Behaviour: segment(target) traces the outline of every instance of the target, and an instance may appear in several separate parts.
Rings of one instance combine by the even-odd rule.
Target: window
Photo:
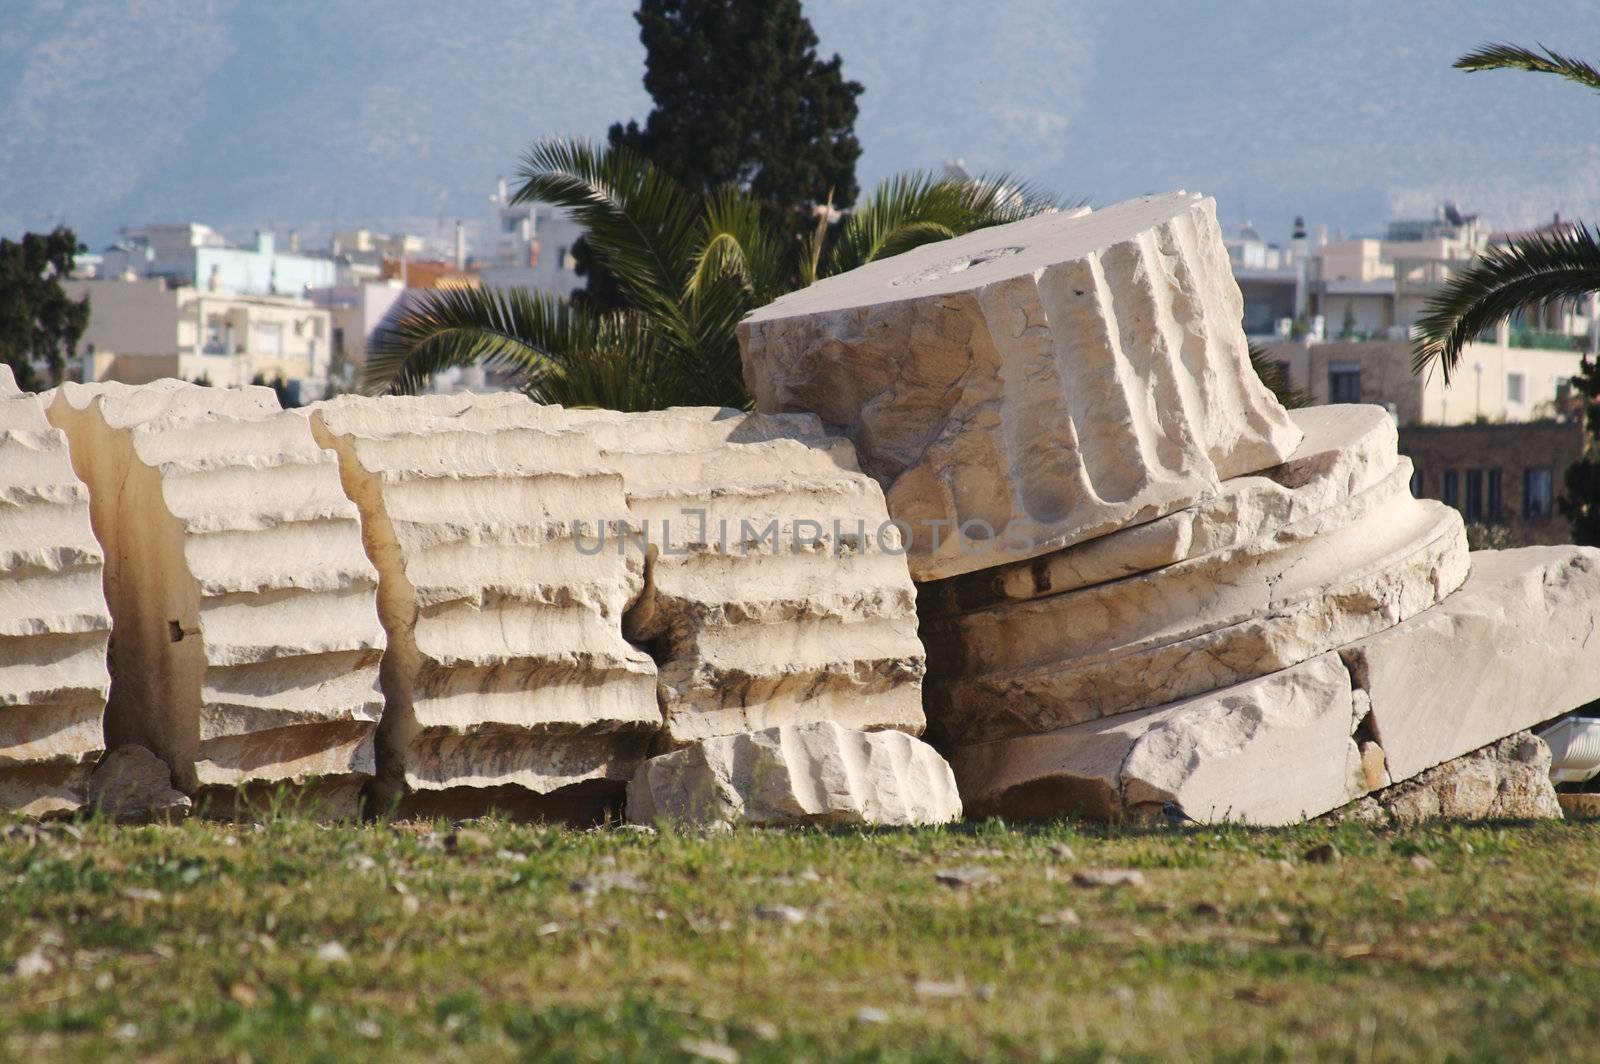
[[[1486,516],[1488,522],[1498,524],[1502,519],[1502,485],[1501,470],[1497,467],[1487,471],[1487,493]]]
[[[1361,369],[1359,363],[1332,363],[1329,372],[1329,402],[1334,403],[1359,403],[1361,399]]]
[[[1528,518],[1547,519],[1551,516],[1553,497],[1553,471],[1551,467],[1535,467],[1526,469],[1524,475],[1524,516]]]
[[[1484,482],[1483,469],[1469,469],[1466,474],[1466,493],[1464,516],[1468,522],[1483,522],[1483,494]]]
[[[1410,481],[1410,489],[1411,493],[1414,498],[1423,498],[1425,485],[1423,471],[1419,468],[1414,468]]]
[[[1526,376],[1522,373],[1508,373],[1506,384],[1506,397],[1508,403],[1523,404],[1526,400]]]
[[[1448,470],[1443,473],[1442,501],[1448,505],[1457,506],[1459,498],[1458,485],[1458,473],[1454,470]]]

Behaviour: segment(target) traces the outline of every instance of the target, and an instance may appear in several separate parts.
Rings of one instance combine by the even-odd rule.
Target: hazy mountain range
[[[1216,195],[1226,222],[1253,219],[1267,236],[1285,238],[1294,213],[1348,232],[1375,230],[1390,214],[1427,212],[1445,196],[1504,225],[1542,220],[1554,211],[1600,219],[1600,98],[1551,78],[1507,73],[1468,75],[1450,69],[1453,57],[1488,39],[1542,42],[1600,61],[1600,2],[1440,0],[1118,0],[806,0],[825,51],[843,54],[847,74],[865,84],[860,122],[863,181],[961,156],[973,171],[1004,169],[1093,203],[1182,186]],[[66,221],[97,246],[124,224],[194,219],[236,230],[267,224],[319,232],[334,224],[433,227],[441,220],[480,218],[497,174],[512,174],[522,148],[542,134],[601,135],[609,122],[646,113],[641,48],[626,0],[0,0],[0,234]]]

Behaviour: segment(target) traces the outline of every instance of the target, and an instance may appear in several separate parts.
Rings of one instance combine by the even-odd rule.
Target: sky
[[[1378,233],[1386,217],[1427,215],[1446,197],[1500,225],[1523,225],[1562,215],[1600,219],[1600,97],[1550,76],[1453,71],[1453,58],[1488,40],[1544,43],[1600,62],[1600,0],[836,0],[805,0],[824,55],[841,54],[846,75],[865,85],[857,127],[864,188],[892,173],[962,158],[972,172],[1008,172],[1092,205],[1182,187],[1215,196],[1225,225],[1251,220],[1266,237],[1284,240],[1297,213],[1337,234]],[[454,219],[482,220],[497,176],[513,174],[522,150],[543,135],[601,136],[611,122],[647,114],[642,51],[627,0],[0,0],[0,235],[68,223],[94,248],[113,240],[119,227],[162,221],[202,221],[239,235],[261,225],[321,234],[337,225],[443,232]]]

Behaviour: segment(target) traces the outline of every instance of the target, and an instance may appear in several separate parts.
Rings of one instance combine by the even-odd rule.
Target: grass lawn
[[[1019,829],[992,822],[953,829],[687,835],[553,829],[485,820],[469,826],[454,846],[449,823],[323,827],[291,816],[256,825],[194,822],[174,827],[0,825],[0,1056],[13,1059],[464,1059],[948,1060],[965,1058],[1110,1059],[1434,1059],[1593,1058],[1600,1026],[1600,823],[1441,826],[1393,833],[1350,825],[1277,831],[1097,829],[1069,823]],[[1143,883],[1103,887],[1074,882],[1087,869],[1139,869]],[[1306,853],[1331,840],[1337,860],[1308,860]]]

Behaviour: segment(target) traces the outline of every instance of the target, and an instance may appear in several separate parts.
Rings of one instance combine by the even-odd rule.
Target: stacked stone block
[[[367,399],[349,396],[318,405],[311,416],[317,438],[337,456],[345,488],[361,511],[366,550],[379,574],[379,611],[390,643],[383,662],[382,804],[467,790],[487,799],[623,788],[660,727],[652,659],[622,636],[622,615],[644,588],[644,557],[585,548],[607,534],[616,537],[629,518],[621,477],[605,469],[593,437],[564,428],[520,395]]]
[[[1585,593],[1597,556],[1576,548],[1470,556],[1456,511],[1412,497],[1392,420],[1378,407],[1326,407],[1287,414],[1260,385],[1246,359],[1239,304],[1209,200],[1181,194],[1140,199],[1099,212],[1041,217],[921,248],[783,298],[748,318],[741,331],[747,379],[762,411],[812,410],[856,442],[862,465],[884,485],[890,512],[909,526],[929,668],[929,737],[950,756],[969,813],[1019,817],[1075,813],[1105,818],[1152,814],[1172,802],[1195,819],[1284,824],[1322,813],[1567,711],[1600,694],[1600,675],[1577,655],[1600,619],[1600,599]]]
[[[85,802],[88,775],[103,747],[102,723],[110,682],[106,659],[111,620],[102,588],[103,554],[90,528],[88,492],[72,469],[65,436],[49,424],[38,396],[19,392],[9,368],[0,364],[0,810],[36,815],[73,812]]]
[[[362,551],[356,509],[342,493],[336,462],[314,442],[303,413],[281,411],[271,388],[224,390],[167,380],[144,386],[66,384],[54,397],[48,416],[69,437],[76,474],[88,485],[94,530],[105,552],[105,589],[115,627],[106,733],[109,746],[142,745],[168,763],[180,788],[217,811],[260,800],[285,785],[299,798],[348,815],[374,769],[373,735],[383,706],[376,679],[384,640],[375,609],[376,574]]]

